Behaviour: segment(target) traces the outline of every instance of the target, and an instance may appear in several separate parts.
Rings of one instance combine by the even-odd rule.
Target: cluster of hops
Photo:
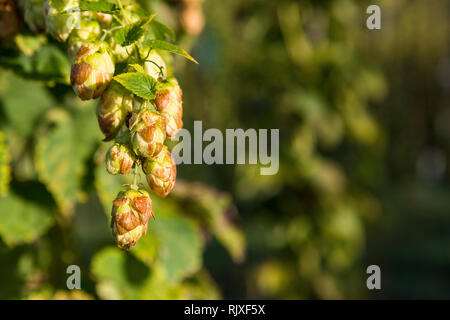
[[[146,176],[149,187],[159,196],[166,197],[174,187],[176,176],[176,165],[170,152],[164,144],[167,138],[172,139],[182,127],[182,91],[176,79],[169,76],[165,62],[155,49],[148,45],[140,36],[136,37],[136,30],[148,24],[153,16],[143,16],[142,11],[134,1],[128,0],[106,2],[101,0],[102,9],[106,4],[109,10],[85,10],[86,6],[101,3],[96,1],[66,0],[22,0],[25,21],[31,30],[38,33],[47,32],[59,41],[67,43],[68,53],[72,63],[71,67],[70,82],[76,95],[82,100],[99,99],[96,112],[99,126],[104,135],[104,141],[114,141],[106,155],[106,170],[113,175],[137,174],[137,169],[140,165]],[[152,203],[149,194],[141,187],[136,186],[135,182],[119,193],[114,201],[111,216],[111,226],[113,235],[119,248],[127,250],[134,246],[142,235],[146,233],[149,217],[153,216]],[[136,92],[121,80],[121,76],[130,74],[153,84],[151,94],[144,95]],[[119,63],[123,71],[117,72]],[[116,32],[121,32],[121,37],[116,37]]]

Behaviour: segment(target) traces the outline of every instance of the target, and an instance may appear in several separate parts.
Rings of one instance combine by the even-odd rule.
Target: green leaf
[[[235,210],[230,194],[219,192],[205,185],[197,183],[190,183],[178,180],[172,196],[177,199],[185,214],[189,214],[204,227],[211,231],[216,238],[227,250],[235,262],[239,262],[243,260],[246,248],[246,240],[243,231],[239,227],[232,223],[228,217],[229,213]]]
[[[10,158],[7,145],[5,139],[3,132],[0,131],[0,196],[4,195],[8,192],[8,188],[10,180],[10,166],[9,164]]]
[[[10,72],[2,72],[0,79],[0,97],[2,102],[8,125],[18,134],[22,137],[26,137],[34,130],[36,121],[44,112],[54,105],[54,102],[41,83],[34,81],[26,80],[19,77]]]
[[[176,291],[170,286],[166,279],[164,269],[158,264],[153,265],[151,270],[135,258],[129,253],[124,252],[114,247],[107,247],[96,254],[92,260],[91,271],[93,276],[97,283],[96,289],[99,296],[104,299],[175,299],[180,297],[175,295]]]
[[[151,47],[149,48],[164,50],[182,56],[191,61],[198,64],[198,62],[192,57],[183,49],[173,44],[160,40],[148,40],[144,42],[144,45]]]
[[[136,95],[144,99],[153,100],[156,96],[156,81],[150,76],[144,73],[134,72],[136,73],[125,73],[114,77],[114,79],[127,89]]]
[[[34,52],[32,56],[22,53],[9,55],[5,54],[0,56],[0,65],[13,71],[27,79],[32,79],[49,81],[67,84],[70,84],[70,62],[66,54],[62,52],[62,50],[53,45],[45,44]]]
[[[54,221],[51,211],[49,209],[32,202],[13,194],[0,199],[0,234],[4,242],[10,246],[12,246],[23,243],[28,243],[32,242],[47,231]]]
[[[176,40],[176,36],[174,31],[169,27],[165,24],[155,19],[154,19],[151,24],[151,28],[154,35],[157,40],[164,40],[168,37],[173,40]]]
[[[156,217],[154,221],[149,222],[149,228],[148,233],[153,233],[158,240],[160,245],[158,251],[157,259],[163,266],[167,274],[167,279],[173,283],[177,283],[200,269],[202,257],[202,246],[200,232],[188,219],[178,215],[174,215],[176,209],[167,205],[166,201],[163,202],[155,197],[153,200],[153,206]]]
[[[112,3],[105,1],[97,1],[99,2],[93,1],[81,0],[79,6],[81,11],[101,12],[102,13],[113,13],[118,10],[120,10],[118,6]]]
[[[38,138],[35,155],[36,168],[38,173],[39,180],[45,184],[55,199],[62,212],[66,214],[70,214],[77,200],[81,200],[84,195],[83,184],[83,179],[86,173],[87,167],[86,163],[94,150],[95,145],[101,140],[101,136],[95,116],[95,108],[93,103],[86,103],[82,104],[76,106],[69,112],[59,109],[54,109],[48,115],[52,125],[47,132],[40,132]]]
[[[132,24],[126,26],[118,30],[114,34],[114,38],[117,43],[122,46],[128,46],[134,43],[140,39],[144,34],[146,30],[145,26],[150,23],[155,15],[153,14],[148,17]]]

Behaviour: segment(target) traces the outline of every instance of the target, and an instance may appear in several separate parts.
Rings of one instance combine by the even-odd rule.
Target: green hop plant
[[[69,37],[74,28],[78,26],[81,20],[81,15],[79,9],[79,0],[44,0],[44,11],[46,26],[48,31],[52,34],[54,38],[61,42],[65,42]]]
[[[111,174],[115,175],[120,174],[125,174],[129,173],[135,161],[135,157],[133,151],[127,146],[123,144],[118,143],[114,143],[109,149],[106,155],[106,160],[105,160],[107,171]]]
[[[177,80],[175,78],[171,78],[163,84],[157,92],[156,97],[154,101],[156,109],[165,117],[166,123],[166,129],[167,137],[171,139],[175,138],[176,134],[183,126],[182,115],[183,117],[182,98],[182,91],[178,84]]]
[[[119,193],[113,203],[111,226],[113,234],[119,248],[128,250],[135,245],[142,235],[146,233],[149,216],[153,216],[152,204],[148,193],[136,187],[137,169],[141,165],[151,190],[162,197],[168,196],[174,186],[177,172],[175,162],[168,148],[164,146],[166,138],[172,139],[183,126],[182,91],[175,78],[166,79],[171,71],[157,50],[163,50],[183,56],[191,61],[196,62],[188,53],[161,38],[161,33],[174,34],[172,30],[159,21],[152,26],[154,15],[147,15],[135,0],[92,0],[88,1],[74,0],[19,0],[19,4],[24,13],[24,18],[30,30],[36,33],[46,32],[60,42],[67,42],[68,55],[72,63],[70,73],[70,82],[77,96],[82,100],[101,98],[96,111],[99,126],[105,137],[104,141],[116,140],[107,151],[105,161],[106,170],[112,175],[134,173],[134,184],[127,190]],[[15,2],[11,0],[0,0],[0,37],[11,39],[19,32],[20,22]],[[114,77],[117,62],[119,73]],[[161,30],[157,33],[153,27]],[[44,43],[45,37],[41,36]]]
[[[170,152],[165,145],[162,150],[155,158],[151,159],[145,159],[142,165],[143,170],[146,175],[147,182],[152,190],[158,195],[162,197],[166,197],[172,190],[175,184],[177,171],[175,162]]]
[[[24,19],[29,28],[34,32],[41,33],[46,31],[46,26],[44,12],[44,0],[24,0]]]
[[[130,118],[129,125],[131,136],[131,142],[134,152],[138,155],[147,158],[151,158],[157,155],[162,149],[166,136],[166,130],[165,121],[163,117],[157,113],[152,111],[148,108],[144,108],[139,113],[135,114]]]
[[[97,117],[100,129],[104,133],[105,137],[104,141],[108,141],[114,138],[126,120],[128,112],[131,112],[133,101],[132,94],[116,82],[113,82],[103,93],[97,107]]]
[[[113,236],[119,248],[127,251],[135,245],[142,235],[145,235],[147,231],[148,221],[150,216],[154,217],[151,199],[148,193],[144,190],[136,190],[130,189],[128,190],[119,192],[119,193],[113,203],[111,215],[111,227]]]
[[[85,44],[79,49],[74,59],[71,70],[71,83],[76,94],[83,100],[95,99],[100,96],[111,81],[113,75],[115,70],[115,66],[110,54],[108,45],[104,42],[99,41],[91,43]]]

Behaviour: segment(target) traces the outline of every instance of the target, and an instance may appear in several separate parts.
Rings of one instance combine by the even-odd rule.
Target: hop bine
[[[148,220],[150,216],[154,217],[151,200],[149,194],[144,190],[136,190],[131,189],[119,192],[119,193],[113,202],[113,206],[111,216],[111,227],[113,236],[119,248],[127,251],[135,245],[142,235],[146,235]]]
[[[172,156],[170,152],[166,146],[164,146],[161,152],[153,159],[145,159],[142,165],[143,170],[146,175],[147,182],[153,191],[158,195],[162,197],[166,197],[172,190],[175,184],[176,176],[177,172],[176,165]]]
[[[71,69],[71,83],[76,94],[83,100],[95,99],[100,96],[111,81],[113,75],[115,70],[115,66],[110,54],[108,45],[104,42],[98,41],[99,42],[90,43],[82,45],[75,57]]]

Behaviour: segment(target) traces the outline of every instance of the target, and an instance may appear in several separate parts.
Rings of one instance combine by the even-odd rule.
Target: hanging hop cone
[[[31,30],[36,33],[41,33],[46,31],[46,28],[44,12],[44,0],[24,0],[24,19],[26,23]]]
[[[44,0],[44,9],[45,21],[48,32],[53,35],[54,38],[61,42],[65,42],[69,37],[71,33],[75,28],[79,27],[81,21],[81,17],[78,0]]]
[[[116,137],[117,133],[126,121],[128,112],[131,112],[133,101],[132,95],[124,88],[116,82],[113,82],[103,93],[97,107],[97,117],[99,126],[105,137],[104,141],[108,141]]]
[[[162,149],[166,136],[166,128],[164,118],[160,115],[152,111],[145,107],[143,107],[138,113],[133,115],[130,119],[129,124],[131,135],[131,142],[134,152],[138,155],[147,158],[151,158],[157,155]]]
[[[130,189],[126,191],[121,191],[113,202],[113,206],[111,216],[111,225],[112,233],[118,247],[124,250],[128,250],[134,246],[140,238],[141,236],[146,234],[148,220],[150,216],[154,217],[151,200],[149,194],[144,190],[136,190]]]
[[[115,68],[114,63],[109,52],[109,48],[107,44],[99,41],[83,45],[78,51],[74,59],[71,69],[71,83],[76,94],[83,100],[95,99],[100,96],[111,81]]]
[[[10,40],[19,32],[20,26],[20,20],[18,14],[16,5],[13,0],[0,0],[0,38],[3,39]]]
[[[70,45],[68,51],[69,58],[72,62],[74,59],[76,54],[82,46],[88,42],[92,42],[99,38],[101,34],[101,27],[99,22],[95,20],[87,19],[83,19],[80,23],[80,28],[75,28],[70,37],[69,40]]]
[[[109,149],[106,155],[106,161],[105,159],[106,168],[109,173],[113,175],[121,174],[125,174],[129,173],[134,163],[135,159],[134,153],[130,148],[123,144],[118,143],[114,143]]]
[[[163,59],[155,50],[151,50],[150,48],[145,47],[139,49],[139,53],[142,59],[146,59],[143,65],[145,72],[156,80],[164,79],[167,75],[167,68],[165,63]],[[138,63],[132,60],[131,63]]]
[[[165,145],[162,150],[155,158],[151,159],[145,159],[142,165],[143,170],[146,175],[147,182],[153,191],[157,194],[162,197],[166,197],[170,193],[173,188],[175,184],[177,171],[175,162],[170,152]]]
[[[157,91],[157,95],[154,101],[156,109],[163,115],[166,121],[166,127],[167,137],[171,139],[175,138],[176,134],[183,126],[182,115],[183,117],[182,98],[182,91],[178,84],[177,80],[174,77],[163,84],[161,89]]]

